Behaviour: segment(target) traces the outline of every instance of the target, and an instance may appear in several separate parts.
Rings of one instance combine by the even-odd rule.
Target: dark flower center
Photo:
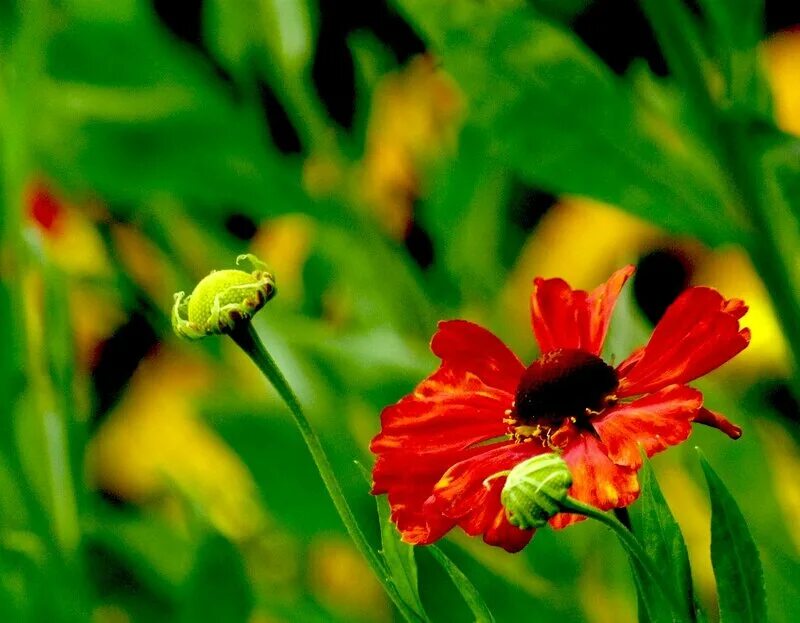
[[[542,355],[528,367],[522,376],[516,392],[515,403],[516,418],[520,424],[529,425],[557,426],[566,418],[587,418],[591,411],[598,411],[609,404],[610,396],[616,389],[619,383],[615,370],[600,358],[585,351],[574,349],[556,349]]]

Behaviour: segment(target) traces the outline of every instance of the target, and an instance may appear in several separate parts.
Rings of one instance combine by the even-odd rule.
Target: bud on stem
[[[568,492],[572,484],[572,476],[565,461],[557,453],[545,453],[523,461],[508,472],[495,475],[507,477],[501,493],[501,502],[504,507],[509,523],[523,530],[540,528],[546,525],[550,518],[561,512],[569,512],[595,519],[613,530],[629,556],[634,572],[643,574],[647,581],[655,585],[664,598],[672,621],[687,621],[686,614],[682,612],[677,596],[634,535],[611,515],[569,496]]]
[[[557,453],[547,453],[530,458],[515,466],[508,474],[501,495],[501,502],[505,509],[509,523],[523,530],[542,527],[547,524],[548,520],[563,509],[568,491],[572,484],[572,476],[566,463]]]
[[[183,292],[176,293],[172,314],[172,326],[177,335],[189,339],[196,339],[215,334],[231,333],[236,326],[249,321],[276,293],[275,279],[264,263],[251,254],[237,256],[236,265],[247,259],[255,270],[250,273],[236,269],[213,271],[198,283],[191,294],[185,297]]]

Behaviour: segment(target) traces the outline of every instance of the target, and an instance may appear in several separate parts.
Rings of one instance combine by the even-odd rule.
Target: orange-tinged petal
[[[604,412],[601,418],[591,423],[598,433],[612,461],[616,464],[636,469],[640,468],[642,463],[640,448],[649,456],[686,440],[691,432],[691,424],[702,404],[702,393],[686,386],[673,385],[626,404],[619,405]]]
[[[542,353],[559,348],[584,350],[595,355],[600,354],[609,326],[613,310],[622,288],[634,271],[634,266],[626,266],[613,274],[608,281],[589,293],[582,290],[574,290],[562,279],[546,279],[537,278],[534,282],[534,291],[531,298],[531,313],[533,330]]]
[[[519,463],[533,456],[548,451],[541,443],[515,443],[508,441],[484,447],[484,452],[454,464],[434,486],[434,495],[443,514],[455,518],[465,517],[489,498],[490,485],[501,484],[505,481],[505,476],[493,477],[511,469]]]
[[[451,467],[475,456],[484,454],[493,447],[485,444],[496,438],[506,438],[506,412],[511,408],[514,398],[512,392],[525,368],[504,344],[487,330],[466,321],[442,322],[432,341],[432,349],[442,360],[441,366],[398,403],[386,407],[381,414],[382,429],[369,446],[378,457],[373,472],[373,494],[387,493],[393,517],[406,542],[423,544],[435,541],[456,524],[457,519],[443,514],[433,497],[434,487]]]
[[[623,397],[655,391],[672,384],[685,384],[719,367],[744,349],[750,341],[750,330],[740,328],[739,321],[746,311],[744,303],[736,299],[726,300],[713,288],[695,287],[685,290],[668,309],[656,327],[650,340],[636,361],[627,360],[617,369],[622,379],[616,395]]]
[[[638,497],[639,486],[635,470],[616,464],[609,459],[607,451],[602,442],[590,433],[582,433],[573,436],[562,456],[569,466],[573,476],[573,484],[569,491],[569,496],[603,510],[630,505]],[[582,516],[568,513],[560,513],[549,520],[552,527],[560,529],[584,519]]]
[[[454,465],[446,472],[435,486],[433,497],[429,502],[429,509],[435,509],[444,516],[455,520],[466,533],[475,536],[483,533],[486,542],[492,545],[498,545],[511,552],[519,551],[530,539],[534,531],[521,531],[508,523],[499,496],[506,478],[502,474],[526,459],[548,450],[541,444],[504,442],[483,448],[483,452]]]
[[[741,428],[731,422],[726,418],[720,414],[705,408],[701,408],[695,417],[694,422],[706,425],[720,430],[733,439],[739,439],[742,434]]]
[[[513,393],[524,370],[524,366],[516,356],[502,341],[489,331],[473,323],[462,320],[441,321],[431,343],[431,350],[442,360],[443,364],[451,368],[471,372],[489,386]]]
[[[471,445],[505,434],[507,426],[504,422],[504,413],[511,405],[513,398],[510,394],[489,387],[470,373],[459,374],[448,369],[441,369],[420,385],[423,391],[418,391],[385,408],[381,415],[382,428],[371,444],[371,450],[377,454],[396,451],[411,455],[458,451]],[[433,392],[430,385],[436,385],[437,391]]]
[[[581,345],[583,349],[597,355],[601,353],[604,341],[608,330],[615,305],[623,287],[635,271],[634,266],[630,265],[616,271],[606,282],[594,290],[589,297],[589,306],[590,326],[588,339],[586,343]]]

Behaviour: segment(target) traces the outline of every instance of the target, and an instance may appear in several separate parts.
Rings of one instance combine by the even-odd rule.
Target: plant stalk
[[[274,388],[289,409],[315,463],[326,488],[342,521],[350,536],[389,596],[406,620],[415,623],[425,621],[416,612],[403,601],[394,586],[387,568],[368,542],[349,505],[319,438],[306,417],[297,397],[280,369],[259,338],[251,322],[242,322],[229,334],[232,339],[251,359]]]
[[[653,562],[632,532],[613,516],[585,503],[568,496],[563,506],[563,511],[576,513],[599,521],[614,531],[628,553],[634,558],[646,575],[649,581],[656,585],[662,593],[670,607],[673,621],[687,621],[686,615],[682,611],[676,596],[670,588],[659,570],[654,566]]]

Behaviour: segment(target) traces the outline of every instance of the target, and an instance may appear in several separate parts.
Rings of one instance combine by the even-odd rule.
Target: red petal
[[[650,456],[667,448],[685,441],[691,433],[691,424],[702,404],[702,393],[686,386],[673,385],[627,404],[617,406],[606,411],[601,418],[592,423],[602,440],[612,461],[617,464],[639,470],[642,462],[639,446]]]
[[[444,366],[473,373],[487,385],[509,392],[514,393],[520,377],[524,371],[524,366],[508,347],[498,338],[487,330],[473,323],[461,320],[439,322],[438,330],[431,342],[431,349],[442,361]]]
[[[508,441],[499,444],[485,447],[484,452],[453,465],[436,484],[434,491],[437,503],[444,514],[456,518],[464,517],[477,507],[481,506],[481,502],[488,496],[489,489],[483,482],[494,475],[510,469],[530,457],[548,451],[541,443],[516,443]],[[500,483],[504,482],[504,476],[496,479]]]
[[[617,465],[609,459],[606,449],[600,440],[588,433],[582,433],[574,436],[565,449],[563,457],[569,466],[573,476],[573,484],[568,494],[576,499],[603,510],[630,505],[638,497],[639,487],[635,471],[629,468]],[[583,516],[566,513],[561,513],[551,518],[550,523],[554,528],[559,529],[582,520]]]
[[[746,310],[743,302],[736,299],[726,301],[718,291],[704,287],[696,287],[685,290],[668,309],[654,331],[640,358],[636,362],[625,361],[617,371],[622,376],[617,395],[621,397],[654,391],[672,384],[685,384],[719,367],[746,347],[750,339],[749,329],[740,329],[739,320]]]
[[[429,516],[423,508],[436,483],[451,466],[467,458],[486,451],[486,447],[473,445],[505,434],[504,412],[511,406],[513,395],[487,386],[472,374],[456,372],[443,366],[429,378],[422,382],[415,392],[383,410],[381,416],[382,430],[372,441],[370,448],[378,457],[373,472],[373,494],[387,493],[394,520],[407,542],[429,543],[440,537],[456,523],[435,514]]]
[[[578,349],[581,341],[581,327],[578,318],[588,316],[586,305],[587,293],[582,291],[573,291],[563,279],[552,279],[544,280],[538,277],[534,282],[534,289],[531,300],[532,322],[533,330],[542,353],[561,348]]]
[[[742,434],[742,429],[717,412],[714,412],[705,408],[701,408],[694,419],[695,422],[719,429],[733,439],[739,439]]]
[[[406,542],[416,544],[429,544],[439,539],[456,524],[456,520],[446,517],[434,507],[426,503],[432,496],[433,487],[447,469],[455,462],[482,452],[486,448],[478,447],[459,453],[447,453],[429,456],[422,460],[416,460],[412,454],[390,453],[379,456],[373,469],[373,494],[386,493],[391,509],[391,517]]]
[[[27,198],[29,213],[30,217],[39,224],[42,229],[51,233],[54,232],[60,219],[63,215],[64,209],[61,203],[43,182],[37,182],[29,189]]]
[[[484,533],[483,541],[490,545],[499,546],[511,553],[521,551],[528,543],[534,535],[535,530],[522,530],[514,526],[509,523],[504,509],[501,505],[500,509],[497,513],[494,520]],[[499,498],[499,489],[497,495]]]
[[[476,377],[468,373],[459,375],[451,370],[443,368],[420,384],[416,392],[385,408],[381,414],[382,430],[372,441],[371,450],[377,454],[395,451],[414,456],[461,450],[471,445],[506,434],[507,426],[504,421],[505,411],[511,407],[513,395],[487,386]],[[437,391],[430,390],[432,385],[436,385]]]
[[[567,283],[560,279],[536,279],[531,300],[532,322],[533,330],[542,353],[559,348],[574,349],[581,349],[596,355],[600,354],[616,301],[624,284],[634,271],[634,266],[627,266],[615,272],[606,283],[598,287],[590,294],[584,291],[571,289]]]
[[[609,327],[612,314],[617,300],[625,283],[635,273],[635,266],[629,265],[613,273],[606,283],[601,285],[592,292],[589,297],[590,330],[588,343],[581,345],[583,349],[597,355],[601,353],[604,341]]]
[[[505,476],[492,477],[510,469],[531,456],[548,450],[539,443],[504,443],[485,447],[484,452],[456,464],[447,471],[435,486],[433,500],[429,501],[430,507],[435,507],[441,514],[454,520],[470,535],[484,534],[484,540],[491,545],[498,545],[509,551],[518,551],[529,541],[533,531],[522,531],[508,524],[500,499],[500,492],[505,481]]]
[[[500,340],[481,327],[464,321],[442,322],[432,341],[432,351],[443,359],[440,368],[416,387],[413,393],[385,409],[381,414],[382,430],[371,442],[371,450],[378,456],[373,473],[373,494],[387,493],[394,520],[406,541],[414,543],[429,543],[438,539],[457,523],[426,503],[443,474],[454,464],[487,451],[487,447],[478,445],[496,437],[505,437],[507,426],[503,420],[513,401],[513,392],[524,369],[521,363]]]
[[[624,378],[643,357],[645,351],[644,347],[639,347],[632,352],[624,361],[620,363],[616,370],[617,374],[619,378]]]

